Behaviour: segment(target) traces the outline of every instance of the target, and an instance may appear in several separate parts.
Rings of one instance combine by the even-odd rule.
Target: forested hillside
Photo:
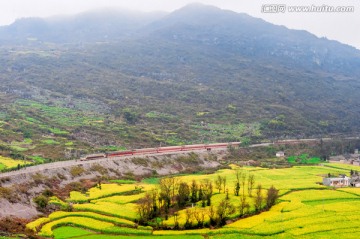
[[[360,51],[350,46],[315,36],[307,32],[290,30],[282,26],[276,26],[250,16],[199,4],[192,4],[171,13],[140,13],[109,10],[45,19],[20,19],[11,25],[0,28],[0,142],[3,155],[18,157],[25,155],[37,160],[77,157],[82,153],[152,146],[221,141],[258,140],[292,137],[316,137],[334,135],[355,135],[359,130]]]

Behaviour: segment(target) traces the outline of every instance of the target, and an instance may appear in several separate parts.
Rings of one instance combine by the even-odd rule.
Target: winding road
[[[103,161],[105,160],[109,160],[109,158],[100,158],[102,159],[97,159],[85,161],[75,160],[61,161],[50,163],[33,166],[23,168],[19,170],[2,173],[0,173],[0,179],[3,178],[29,173],[34,173],[52,169],[63,168],[75,166],[79,165],[90,164]],[[266,143],[254,144],[247,147],[264,147],[272,145],[281,144],[291,144],[306,143],[320,141],[320,139],[289,139],[287,140],[282,140],[270,143]],[[157,153],[146,154],[141,154],[141,156],[149,156],[181,154],[192,152],[207,152],[206,148],[202,149],[193,150],[185,151],[176,151]],[[137,157],[140,155],[134,155],[132,156],[121,156],[111,157],[111,160],[125,160]],[[221,150],[226,150],[227,148],[225,145],[223,148],[219,147],[211,150],[213,151],[211,152]],[[342,139],[350,140],[359,139],[359,137],[346,137]],[[322,138],[323,141],[329,141],[334,140],[331,138]]]

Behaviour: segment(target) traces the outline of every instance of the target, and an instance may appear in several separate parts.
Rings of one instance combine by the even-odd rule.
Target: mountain
[[[164,12],[154,12],[150,13],[127,11],[129,10],[104,9],[94,11],[86,12],[73,16],[56,16],[45,19],[37,18],[25,18],[17,20],[11,26],[0,27],[0,42],[7,43],[22,43],[26,42],[30,39],[35,39],[42,42],[67,43],[91,42],[115,40],[128,35],[134,31],[164,16]]]
[[[0,114],[4,134],[0,139],[3,144],[12,147],[12,142],[19,142],[28,134],[27,129],[32,128],[31,132],[34,148],[29,147],[25,154],[32,155],[46,152],[51,155],[56,147],[68,153],[68,140],[75,144],[77,149],[99,151],[111,146],[139,147],[153,145],[242,140],[246,137],[255,140],[292,137],[315,137],[337,135],[357,135],[359,131],[360,101],[360,51],[353,47],[323,38],[318,38],[311,33],[274,25],[248,15],[199,4],[191,4],[171,13],[141,13],[105,10],[71,16],[42,19],[23,19],[0,29],[0,40],[3,44],[0,50],[0,99],[2,103]],[[46,135],[58,139],[58,144],[43,144]]]
[[[358,50],[353,47],[347,46],[335,41],[330,41],[326,39],[317,37],[305,31],[295,30],[290,30],[285,27],[270,24],[261,19],[253,18],[246,14],[240,14],[229,11],[225,11],[211,6],[204,6],[197,4],[191,4],[151,24],[153,34],[174,41],[190,43],[204,44],[229,52],[243,56],[270,61],[276,60],[283,64],[309,67],[315,70],[320,69],[332,72],[341,72],[345,74],[349,71],[357,70],[360,64],[359,59],[360,55]]]

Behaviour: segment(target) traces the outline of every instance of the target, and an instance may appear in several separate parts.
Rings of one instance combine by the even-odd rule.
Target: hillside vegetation
[[[359,88],[360,52],[352,47],[322,38],[318,38],[308,32],[291,30],[243,14],[226,11],[214,7],[193,4],[168,14],[158,13],[145,14],[110,11],[89,12],[68,18],[22,19],[9,26],[0,28],[0,81],[0,142],[3,155],[18,158],[30,155],[32,160],[44,162],[66,158],[74,158],[86,153],[164,145],[251,140],[256,141],[268,139],[292,137],[315,137],[337,135],[354,135],[359,129]]]

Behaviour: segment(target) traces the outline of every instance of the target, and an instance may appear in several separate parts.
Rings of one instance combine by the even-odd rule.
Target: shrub
[[[47,207],[48,203],[48,198],[43,195],[40,195],[38,196],[34,198],[33,197],[33,202],[36,204],[39,209],[43,209]]]
[[[74,179],[74,177],[77,177],[79,176],[86,171],[85,170],[83,167],[79,166],[73,166],[75,167],[71,167],[70,169],[70,173]]]
[[[96,171],[100,173],[102,175],[104,175],[108,173],[108,170],[99,164],[97,163],[96,163],[92,165],[90,169],[92,171]]]

